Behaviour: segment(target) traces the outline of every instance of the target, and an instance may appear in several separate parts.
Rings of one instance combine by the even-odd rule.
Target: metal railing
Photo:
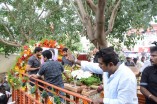
[[[44,81],[34,78],[31,78],[36,81],[34,82],[33,82],[29,80],[28,81],[29,83],[33,83],[36,87],[37,89],[42,88],[44,91],[52,93],[52,90],[49,90],[48,87],[50,87],[54,89],[55,91],[56,96],[58,96],[64,99],[64,103],[61,104],[91,104],[92,102],[92,100],[87,97],[74,92],[72,92],[62,88],[56,86],[48,83]],[[28,93],[28,88],[27,88],[24,90],[20,89],[17,89],[13,87],[12,90],[12,100],[17,102],[15,103],[18,104],[59,104],[61,103],[56,103],[52,100],[49,99],[54,97],[48,97],[44,99],[44,102],[41,102],[41,92],[38,90],[36,90],[34,96],[33,95]],[[137,94],[138,98],[139,104],[145,104],[145,97],[141,94]],[[60,95],[59,91],[65,92],[64,93],[69,96],[64,96]],[[24,76],[28,77],[28,75],[26,74],[22,74],[22,76]],[[42,85],[38,84],[41,83],[42,83]]]
[[[14,102],[15,100],[17,104],[35,104],[33,103],[38,104],[54,104],[52,103],[56,104],[52,101],[50,101],[50,98],[54,98],[52,97],[48,97],[44,99],[44,102],[41,102],[40,100],[41,96],[41,92],[37,89],[41,88],[45,91],[51,93],[55,93],[51,91],[53,90],[48,89],[48,87],[52,87],[50,88],[54,89],[56,96],[60,96],[59,97],[64,99],[64,104],[68,103],[73,104],[91,104],[92,102],[92,100],[85,96],[83,96],[77,93],[73,92],[67,90],[56,86],[48,83],[44,81],[34,78],[30,78],[34,80],[34,82],[33,82],[30,80],[28,80],[29,83],[33,83],[37,90],[36,90],[33,98],[33,95],[28,93],[28,89],[30,90],[27,86],[25,90],[19,89],[17,89],[13,87],[12,90],[12,98]],[[67,96],[64,96],[59,93],[61,91],[65,93],[65,95],[67,95],[71,96],[71,98]],[[22,74],[23,77],[28,77],[28,75],[26,74]],[[42,83],[42,85],[40,84],[38,83]],[[72,98],[74,99],[71,99]]]

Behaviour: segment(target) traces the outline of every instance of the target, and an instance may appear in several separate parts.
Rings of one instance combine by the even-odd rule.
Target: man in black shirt
[[[46,50],[42,52],[42,54],[44,58],[44,62],[41,66],[38,73],[37,74],[33,74],[29,76],[32,77],[37,78],[41,78],[42,74],[44,77],[45,82],[47,82],[51,84],[55,85],[59,87],[64,88],[64,85],[62,77],[62,73],[64,70],[61,64],[57,61],[53,61],[52,58],[52,54],[50,50]],[[62,92],[59,93],[63,96],[64,96],[64,93]],[[47,93],[51,96],[53,94],[49,93]],[[63,101],[62,97],[61,100],[62,101]],[[48,88],[51,89],[53,88]]]
[[[71,62],[67,59],[68,55],[68,50],[69,52],[68,48],[63,48],[63,50],[61,51],[63,51],[62,64],[63,65],[68,65],[73,66],[73,63]],[[74,55],[73,58],[75,58]]]
[[[26,70],[27,70],[29,75],[33,74],[37,74],[38,70],[39,71],[41,63],[40,60],[41,55],[42,51],[42,48],[40,47],[36,47],[34,50],[34,54],[29,58],[27,63]],[[31,83],[29,84],[32,86],[35,84]],[[30,80],[34,82],[33,78],[32,80],[31,78]]]
[[[142,93],[142,94],[146,96],[146,104],[157,104],[157,46],[152,47],[150,48],[151,56],[150,60],[152,64],[152,66],[150,66],[146,67],[142,73],[142,75],[140,85],[140,90]]]

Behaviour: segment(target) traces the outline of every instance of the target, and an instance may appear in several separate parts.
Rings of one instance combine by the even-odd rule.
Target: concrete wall
[[[9,58],[5,58],[5,55],[4,54],[0,54],[0,73],[7,72],[7,70],[9,70],[12,66],[12,64],[13,66],[16,60],[17,55],[11,55],[7,57]]]

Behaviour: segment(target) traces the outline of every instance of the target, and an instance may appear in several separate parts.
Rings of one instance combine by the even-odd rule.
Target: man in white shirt
[[[85,61],[78,61],[78,60],[74,63],[77,63],[81,65],[82,70],[86,70],[99,74],[103,74],[104,95],[104,98],[102,99],[94,99],[93,102],[95,104],[103,103],[106,104],[138,104],[137,93],[137,85],[136,78],[133,72],[127,67],[123,64],[120,65],[118,62],[119,62],[118,55],[114,52],[113,48],[109,47],[110,48],[101,49],[98,54],[98,58],[99,66],[98,63],[94,63]]]

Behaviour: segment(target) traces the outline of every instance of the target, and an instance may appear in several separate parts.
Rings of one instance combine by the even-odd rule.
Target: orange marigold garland
[[[28,59],[33,53],[33,51],[34,47],[40,47],[53,48],[57,48],[59,53],[58,56],[58,61],[61,61],[62,60],[62,56],[63,56],[62,50],[64,47],[64,45],[60,44],[62,45],[58,45],[58,43],[54,40],[46,40],[48,39],[44,40],[35,44],[34,45],[34,46],[29,46],[27,45],[23,46],[23,52],[21,52],[20,56],[17,60],[15,67],[14,66],[15,71],[19,72],[20,73],[25,73],[26,70],[25,70]]]

